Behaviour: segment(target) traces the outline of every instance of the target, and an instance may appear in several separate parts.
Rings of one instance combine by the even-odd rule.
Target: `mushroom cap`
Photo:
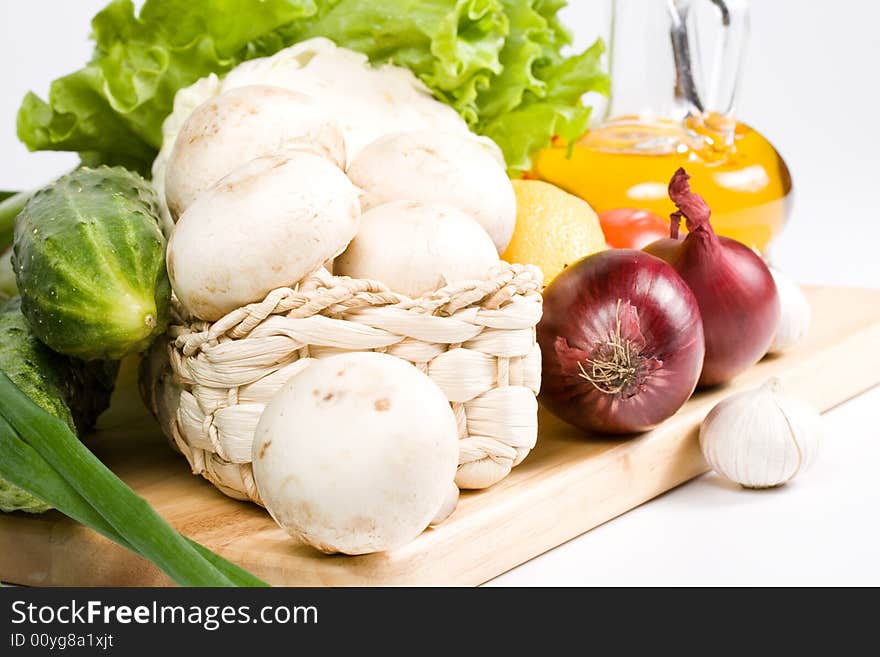
[[[228,73],[221,84],[224,91],[244,85],[265,84],[291,89],[312,96],[327,115],[335,118],[344,133],[349,158],[354,157],[361,148],[384,134],[397,131],[425,128],[469,134],[467,124],[453,108],[439,100],[409,68],[388,64],[373,65],[365,54],[336,45],[329,39],[319,37],[302,41],[271,56],[243,62]]]
[[[355,352],[319,359],[289,381],[267,405],[257,426],[253,447],[253,471],[260,496],[272,516],[288,533],[323,551],[362,554],[392,549],[411,541],[427,527],[449,497],[458,462],[458,427],[449,403],[433,381],[406,361],[375,352]]]
[[[172,217],[178,218],[199,195],[237,167],[257,157],[295,148],[311,149],[341,167],[345,166],[346,159],[344,139],[339,127],[309,96],[292,90],[262,85],[250,85],[229,90],[211,98],[197,107],[185,122],[176,138],[165,175],[165,196]]]
[[[356,236],[345,251],[334,262],[334,274],[379,281],[395,292],[415,298],[434,291],[446,284],[466,280],[483,280],[492,267],[498,264],[499,257],[494,244],[484,229],[473,219],[456,208],[448,205],[410,201],[394,201],[375,207],[362,215],[361,225]]]
[[[340,169],[325,158],[305,151],[287,151],[253,160],[238,168],[200,195],[180,218],[168,243],[167,266],[173,289],[184,307],[203,320],[214,321],[238,307],[261,300],[273,289],[293,285],[341,252],[357,232],[360,215],[357,191]]]
[[[347,172],[351,180],[363,191],[361,200],[364,211],[389,201],[408,200],[452,205],[475,219],[490,235],[499,254],[505,250],[512,236],[516,220],[516,201],[513,188],[502,164],[494,142],[465,134],[423,129],[384,135],[363,148],[353,160]]]
[[[245,86],[266,85],[295,91],[311,97],[325,115],[335,120],[344,136],[347,157],[351,160],[361,148],[383,135],[392,132],[425,128],[469,134],[468,126],[453,108],[435,98],[431,92],[409,69],[389,64],[374,66],[363,53],[339,47],[326,38],[317,37],[300,42],[269,57],[254,59],[239,64],[221,80],[216,74],[211,74],[180,90],[174,95],[174,109],[162,124],[163,142],[152,168],[153,183],[159,196],[163,230],[167,237],[173,227],[174,221],[167,207],[164,189],[167,166],[180,129],[195,108],[217,94]]]

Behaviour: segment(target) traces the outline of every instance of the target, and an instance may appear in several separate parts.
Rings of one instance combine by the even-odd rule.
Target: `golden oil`
[[[691,176],[691,187],[705,198],[712,209],[712,223],[716,231],[762,251],[782,229],[790,209],[792,194],[791,178],[786,164],[774,147],[759,133],[744,123],[727,123],[723,117],[711,114],[699,119],[691,117],[685,121],[626,116],[609,121],[589,132],[572,145],[570,156],[568,145],[558,141],[538,155],[531,175],[557,185],[583,198],[598,212],[619,208],[645,209],[665,218],[675,209],[667,195],[668,182],[678,167],[684,167]]]

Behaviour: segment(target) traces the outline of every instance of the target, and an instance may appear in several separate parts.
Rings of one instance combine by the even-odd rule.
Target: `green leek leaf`
[[[101,533],[151,560],[180,585],[190,586],[262,585],[260,581],[232,564],[217,568],[224,560],[186,539],[170,527],[149,505],[122,482],[85,447],[63,422],[41,409],[14,385],[4,373],[0,372],[0,415],[5,421],[0,427],[0,446],[4,454],[9,453],[9,461],[4,461],[0,475],[55,507],[88,524]],[[67,482],[69,489],[63,486],[59,477]],[[79,498],[66,495],[72,490]],[[27,471],[36,478],[27,479]],[[48,474],[51,469],[59,478]],[[22,440],[16,444],[16,434]]]

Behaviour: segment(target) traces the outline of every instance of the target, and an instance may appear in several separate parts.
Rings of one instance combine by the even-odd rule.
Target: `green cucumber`
[[[171,290],[165,264],[166,243],[161,231],[155,194],[148,182],[136,174],[121,167],[80,168],[35,193],[16,219],[12,263],[22,301],[22,310],[36,336],[55,351],[83,359],[118,359],[125,355],[145,350],[156,336],[164,331],[168,320]]]
[[[0,370],[35,403],[47,412],[63,421],[70,429],[82,434],[92,428],[98,415],[108,407],[119,363],[102,361],[85,362],[52,352],[35,337],[20,310],[20,300],[16,297],[0,305]],[[0,478],[0,510],[6,512],[18,510],[36,513],[47,511],[49,507],[26,492]]]

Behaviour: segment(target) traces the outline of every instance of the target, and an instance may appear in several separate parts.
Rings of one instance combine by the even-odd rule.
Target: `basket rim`
[[[372,280],[333,275],[323,266],[292,287],[275,288],[261,300],[237,308],[214,322],[202,320],[190,314],[176,298],[172,295],[172,316],[167,332],[179,342],[184,340],[187,352],[197,351],[203,344],[212,343],[224,337],[243,339],[273,314],[295,319],[323,315],[332,317],[365,308],[392,308],[416,314],[446,318],[465,308],[477,306],[487,310],[496,310],[525,298],[541,304],[542,272],[534,265],[511,264],[501,261],[481,280],[464,280],[445,285],[418,298],[413,298],[391,291],[385,284]]]

